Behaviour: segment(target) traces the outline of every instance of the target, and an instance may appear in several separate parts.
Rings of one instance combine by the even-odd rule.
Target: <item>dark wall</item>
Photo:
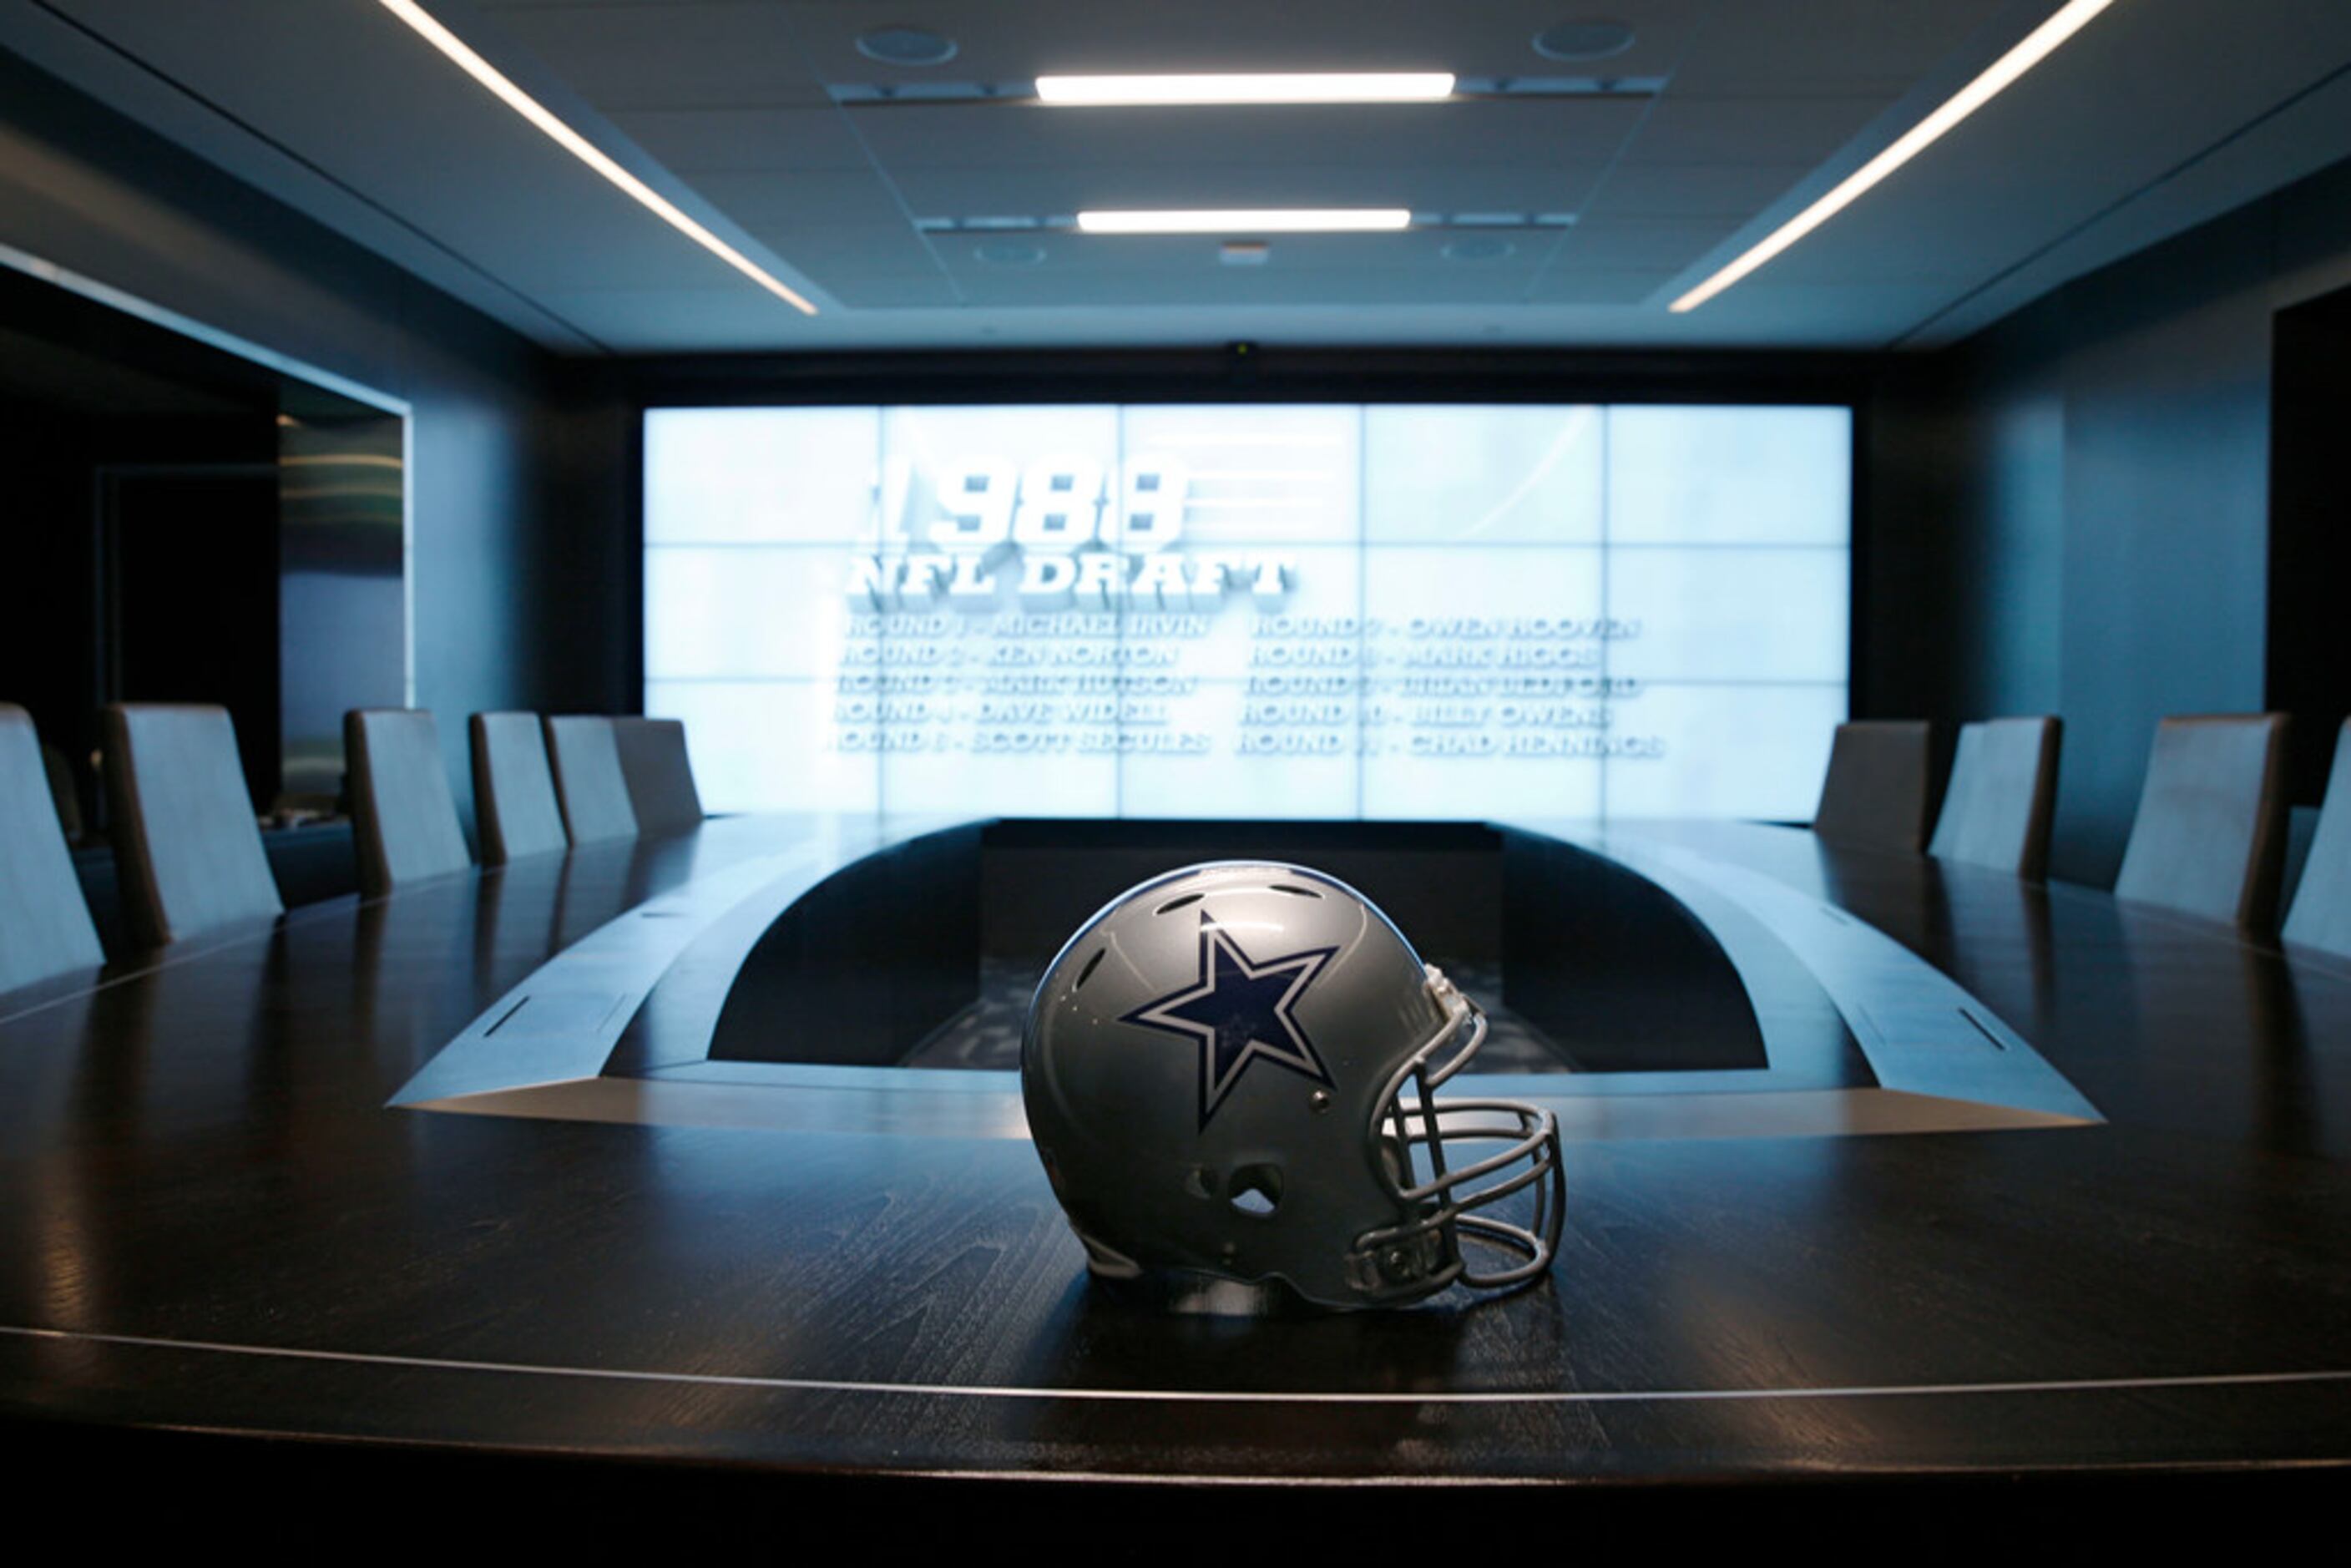
[[[632,705],[607,631],[625,622],[623,591],[611,564],[625,528],[603,431],[612,421],[590,383],[514,333],[13,57],[0,52],[0,238],[19,250],[412,404],[411,538],[416,703],[437,712],[452,785],[469,806],[464,716],[484,708],[614,709]]]
[[[1909,624],[1886,628],[1902,656],[1877,661],[1861,710],[1959,720],[2010,713],[2058,712],[2066,722],[2052,874],[2100,884],[2111,882],[2128,833],[2156,723],[2166,714],[2262,710],[2266,701],[2272,321],[2277,309],[2351,277],[2351,165],[2341,165],[2072,283],[1959,347],[1888,371],[1873,420],[1873,563],[1882,604],[1899,605]]]
[[[2351,433],[2351,287],[2280,313],[2276,320],[2272,389],[2270,617],[2266,678],[2269,706],[2296,714],[2296,732],[2290,737],[2290,791],[2295,803],[2315,806],[2324,797],[2339,731],[2351,707],[2351,618],[2345,614],[2342,591],[2351,578],[2351,469],[2345,462],[2346,433]]]
[[[226,394],[172,413],[135,397],[153,391],[150,383],[77,385],[69,397],[41,396],[44,374],[63,368],[42,358],[39,344],[0,327],[0,467],[8,486],[0,506],[0,580],[10,585],[9,613],[0,617],[0,700],[26,707],[42,739],[71,760],[83,817],[94,823],[99,803],[87,759],[99,742],[96,710],[110,673],[101,653],[108,627],[106,576],[100,570],[99,475],[116,475],[117,518],[135,531],[153,523],[145,541],[164,547],[118,586],[134,600],[143,588],[167,586],[172,568],[163,559],[181,540],[168,481],[132,480],[137,471],[194,465],[238,471],[227,488],[249,503],[256,483],[261,490],[258,522],[274,528],[275,414],[257,392],[249,408]],[[143,698],[173,695],[171,686],[208,663],[133,646],[117,650],[112,676],[122,679],[124,660],[141,665],[125,692]],[[246,759],[275,777],[275,683],[261,692],[222,690],[212,696],[238,713],[240,727],[257,723],[261,747]],[[23,319],[28,307],[52,305],[62,291],[0,273],[0,323]],[[265,643],[258,649],[220,648],[242,670],[274,665],[275,651]],[[260,603],[263,621],[274,628],[275,599]],[[168,513],[155,517],[141,503],[161,499]],[[234,587],[274,589],[274,570],[258,582]]]

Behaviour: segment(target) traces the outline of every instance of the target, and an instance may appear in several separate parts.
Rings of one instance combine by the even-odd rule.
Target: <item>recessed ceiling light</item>
[[[1082,211],[1076,214],[1078,229],[1082,233],[1113,235],[1237,234],[1395,231],[1409,227],[1412,219],[1409,209],[1235,209]]]
[[[1481,263],[1504,259],[1515,253],[1516,246],[1510,241],[1492,236],[1481,235],[1465,237],[1448,241],[1440,247],[1440,254],[1446,260],[1467,263]]]
[[[807,315],[816,316],[818,308],[643,183],[498,70],[412,0],[381,0],[381,4],[406,26],[543,133],[655,215],[766,290]]]
[[[2071,0],[1921,121],[1796,215],[1671,305],[1673,313],[1690,311],[1734,285],[1803,238],[2001,92],[2111,5],[2114,0]]]
[[[925,67],[945,63],[955,57],[958,51],[956,41],[933,31],[907,26],[888,26],[869,31],[857,37],[856,47],[861,55],[883,63],[909,67]]]
[[[986,265],[1000,267],[1029,267],[1042,264],[1047,258],[1046,251],[1038,245],[1011,241],[997,241],[977,245],[972,251],[975,258]]]
[[[1545,57],[1563,61],[1590,60],[1612,57],[1630,49],[1635,38],[1632,27],[1614,20],[1595,19],[1563,23],[1537,33],[1531,41],[1534,51]]]
[[[1455,77],[1444,72],[1383,73],[1277,73],[1174,75],[1086,75],[1040,76],[1036,82],[1037,98],[1045,104],[1076,106],[1357,103],[1441,100],[1454,93]]]

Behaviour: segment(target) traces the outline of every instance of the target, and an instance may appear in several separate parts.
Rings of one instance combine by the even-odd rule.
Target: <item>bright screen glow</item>
[[[942,812],[966,815],[1422,819],[1809,817],[1847,699],[1851,420],[1842,406],[1149,405],[659,409],[645,414],[645,712],[683,718],[709,810]]]

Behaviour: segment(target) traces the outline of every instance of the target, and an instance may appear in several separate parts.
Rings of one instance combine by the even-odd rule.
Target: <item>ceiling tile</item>
[[[1469,75],[1575,74],[1587,69],[1622,75],[1655,75],[1667,71],[1716,0],[1630,0],[1613,8],[1636,26],[1636,43],[1626,52],[1589,68],[1545,60],[1530,47],[1534,33],[1563,19],[1556,0],[1479,0],[1478,5],[1364,4],[1363,0],[1186,0],[1186,4],[1107,4],[1101,0],[934,0],[916,8],[894,10],[860,0],[775,6],[790,15],[807,57],[824,81],[851,82],[936,78],[983,80],[1058,72],[1161,70],[1448,69]],[[960,45],[956,58],[935,68],[892,71],[854,51],[858,34],[883,23],[910,23],[945,33]]]
[[[830,104],[820,107],[628,111],[612,116],[616,127],[664,166],[684,176],[711,172],[870,170],[871,159],[841,109]]]
[[[1322,268],[1270,263],[1261,267],[1230,268],[1209,264],[1174,269],[1131,267],[1078,276],[1007,273],[962,284],[971,304],[1036,307],[1164,304],[1238,308],[1267,304],[1313,304],[1366,306],[1467,302],[1512,304],[1523,294],[1522,283],[1467,271],[1445,274],[1363,267]]]
[[[1478,238],[1502,238],[1516,246],[1510,254],[1489,261],[1455,262],[1444,258],[1444,246],[1458,235],[1438,231],[1409,231],[1390,234],[1272,235],[1269,238],[1270,255],[1260,268],[1226,267],[1219,259],[1220,239],[1197,235],[1106,235],[1070,233],[933,235],[941,258],[958,277],[1013,274],[1035,277],[1126,274],[1181,277],[1196,273],[1229,276],[1247,271],[1406,273],[1424,277],[1437,274],[1530,274],[1552,237],[1548,234],[1480,232]],[[1046,259],[1030,267],[992,267],[977,258],[985,248],[997,245],[1032,246]]]
[[[504,38],[527,50],[605,113],[664,109],[726,109],[830,102],[829,95],[799,55],[788,6],[750,4],[681,4],[499,8],[488,22]]]
[[[747,230],[760,232],[778,227],[850,225],[892,227],[913,233],[910,217],[886,183],[869,171],[835,171],[713,172],[695,174],[691,184],[699,194]]]
[[[1585,221],[1559,235],[1546,264],[1546,272],[1614,272],[1628,270],[1677,270],[1692,263],[1722,240],[1737,225],[1729,220],[1610,216]]]
[[[1404,207],[1418,213],[1573,213],[1582,205],[1599,178],[1600,165],[1495,164],[1469,167],[1334,164],[1219,165],[1139,168],[914,169],[894,171],[895,181],[909,207],[919,216],[959,218],[982,215],[1049,216],[1102,208]]]
[[[859,105],[851,110],[857,131],[884,167],[1157,166],[1353,162],[1372,169],[1389,160],[1427,163],[1489,160],[1587,163],[1612,159],[1638,123],[1646,100],[1618,99],[1552,99],[1373,106],[1260,106],[1204,112],[1183,109],[1085,110],[998,104]]]
[[[1584,209],[1585,221],[1606,216],[1681,217],[1714,216],[1744,220],[1781,196],[1813,172],[1810,165],[1692,164],[1638,168],[1621,166],[1612,171]]]
[[[1628,144],[1624,159],[1628,168],[1661,165],[1813,165],[1844,146],[1887,108],[1889,96],[1708,98],[1687,95],[1677,86],[1662,95]]]
[[[680,235],[648,214],[640,213],[641,223],[613,225],[592,245],[549,244],[529,234],[482,225],[469,235],[467,259],[528,293],[605,288],[737,287],[757,292],[757,287],[715,256],[682,240]]]
[[[1883,347],[1917,321],[1941,307],[1956,292],[1950,285],[1932,282],[1783,284],[1757,276],[1682,319],[1701,341],[1742,344],[1783,340],[1792,334],[1823,347],[1874,349]]]
[[[1762,91],[1774,96],[1897,96],[1969,42],[1984,35],[1986,25],[2019,9],[2013,0],[1797,0],[1764,5],[1734,1],[1714,7],[1674,75],[1673,91],[1696,95],[1740,95]],[[2018,19],[2005,37],[2018,37],[2041,18]],[[2054,10],[2057,0],[2047,0],[2043,11]]]
[[[782,259],[830,291],[838,281],[871,275],[906,277],[942,276],[937,257],[923,237],[903,225],[745,224],[747,231]]]
[[[849,268],[826,280],[826,287],[834,298],[852,309],[946,308],[967,303],[951,280],[935,271],[925,275],[883,274]]]
[[[747,344],[781,344],[805,335],[809,320],[789,306],[757,289],[715,289],[587,290],[544,295],[547,307],[598,340],[621,352],[674,352],[723,350]]]
[[[1644,270],[1595,271],[1548,272],[1536,281],[1527,297],[1530,304],[1635,307],[1650,300],[1671,284],[1676,275],[1669,271]]]

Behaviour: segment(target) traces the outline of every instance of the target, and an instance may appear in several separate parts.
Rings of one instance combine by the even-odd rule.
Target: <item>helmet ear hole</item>
[[[1236,1168],[1228,1181],[1228,1202],[1237,1210],[1260,1217],[1271,1216],[1278,1208],[1282,1197],[1282,1175],[1279,1166],[1269,1164],[1256,1164]]]

